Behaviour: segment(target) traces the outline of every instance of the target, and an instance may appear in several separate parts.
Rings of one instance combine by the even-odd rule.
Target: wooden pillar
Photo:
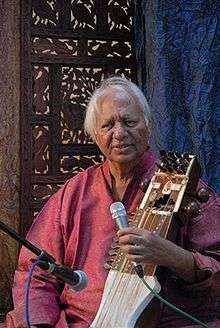
[[[0,151],[0,220],[17,230],[19,225],[19,139],[20,81],[20,1],[16,0],[2,0],[0,3],[0,45],[1,49],[0,62]],[[10,292],[12,280],[17,258],[18,244],[5,234],[0,231],[0,315],[2,319],[11,306],[11,301]]]

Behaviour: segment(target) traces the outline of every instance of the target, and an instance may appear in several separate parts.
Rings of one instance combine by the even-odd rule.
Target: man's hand
[[[119,243],[121,249],[125,254],[128,259],[134,262],[139,263],[146,263],[156,265],[160,265],[168,268],[172,270],[177,273],[180,277],[189,282],[193,282],[195,273],[194,266],[194,259],[192,253],[184,249],[165,239],[160,237],[155,234],[144,229],[138,228],[126,228],[118,231]]]

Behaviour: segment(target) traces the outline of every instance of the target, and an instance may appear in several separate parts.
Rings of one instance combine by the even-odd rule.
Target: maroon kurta
[[[72,178],[54,195],[50,199],[40,213],[32,226],[27,238],[37,246],[47,251],[60,263],[76,269],[81,269],[87,273],[89,280],[88,288],[76,293],[67,284],[62,291],[57,281],[48,274],[40,269],[36,269],[31,285],[30,300],[30,319],[33,324],[49,324],[58,328],[72,327],[77,328],[89,327],[97,312],[101,299],[105,281],[108,273],[104,268],[104,264],[113,239],[116,234],[117,228],[111,217],[109,209],[111,204],[114,200],[111,191],[111,180],[108,162],[92,167]],[[188,225],[182,228],[179,240],[179,244],[196,251],[195,256],[196,263],[199,269],[197,282],[191,286],[184,284],[169,272],[164,287],[165,296],[175,304],[206,321],[211,321],[214,310],[214,300],[210,295],[210,290],[209,286],[214,273],[220,271],[220,200],[213,195],[208,205],[203,206],[203,213],[195,220],[191,220]],[[30,260],[34,255],[22,247],[18,269],[15,275],[13,295],[15,309],[8,316],[8,327],[25,325],[24,314],[24,285],[30,266]],[[154,155],[148,151],[135,169],[133,178],[128,186],[123,199],[124,204],[128,213],[133,213],[143,197],[143,192],[138,188],[143,175],[151,177],[155,169],[155,162]],[[190,322],[170,311],[165,309],[160,327],[172,327],[190,324]]]

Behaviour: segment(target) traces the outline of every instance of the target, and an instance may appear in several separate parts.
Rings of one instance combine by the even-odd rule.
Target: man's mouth
[[[112,148],[117,149],[125,149],[131,146],[130,144],[118,144],[113,146],[112,147]]]

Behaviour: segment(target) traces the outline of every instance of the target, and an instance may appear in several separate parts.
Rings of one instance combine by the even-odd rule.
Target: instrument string
[[[105,310],[101,319],[99,319],[99,324],[104,322],[108,316],[109,309],[110,309],[116,298],[118,304],[123,304],[124,299],[131,300],[135,299],[136,294],[136,290],[141,282],[141,279],[134,280],[129,279],[126,280],[126,273],[136,277],[137,277],[132,270],[133,270],[133,266],[129,260],[124,256],[123,258],[119,251],[112,266],[118,261],[121,262],[118,270],[116,263],[114,269],[116,274],[114,282],[111,287],[108,297],[105,298],[103,307]],[[172,198],[172,192],[171,190],[165,204],[162,204],[162,211],[165,212],[167,211],[167,214],[159,213],[160,208],[155,207],[155,202],[150,202],[149,207],[147,207],[149,200],[149,196],[142,209],[137,209],[137,210],[134,216],[134,222],[138,221],[136,225],[137,227],[146,229],[152,232],[161,237],[165,238],[167,235],[173,213],[173,211],[176,201],[176,197],[175,197],[175,202],[173,205]],[[156,194],[154,200],[159,200],[159,197],[164,195],[161,190],[156,190]],[[153,273],[151,275],[155,273],[156,266],[152,265],[145,265],[150,269],[155,268]],[[169,175],[165,177],[172,183],[171,179],[169,179]],[[117,313],[117,309],[113,308],[113,312]],[[130,284],[132,284],[132,288],[127,287]],[[145,268],[145,272],[145,276],[147,273]],[[126,284],[122,281],[125,280]],[[138,218],[140,214],[140,219]],[[152,211],[155,210],[155,213]],[[166,180],[164,184],[165,186]]]
[[[155,214],[152,219],[151,223],[147,229],[148,220],[151,214],[153,214],[150,212],[154,210],[156,211],[158,209],[153,206],[152,205],[149,209],[149,214],[146,221],[143,217],[142,218],[142,222],[140,219],[140,223],[139,227],[142,228],[144,228],[148,230],[153,232],[154,231],[152,227],[155,225],[158,228],[155,230],[155,234],[160,235],[161,229],[162,231],[163,224],[166,220],[165,218],[159,223],[161,223],[159,227],[157,225],[158,220],[154,221],[154,219],[157,219],[157,215],[158,213],[155,212]],[[168,209],[170,200],[171,200],[171,191],[169,194],[168,200],[167,198],[166,203],[163,209],[164,212]],[[167,175],[166,177],[171,183],[172,181]],[[164,216],[159,214],[159,218],[159,220],[161,216],[164,217]],[[172,215],[171,211],[171,209],[169,214]],[[158,197],[158,192],[157,195],[155,198]]]
[[[153,227],[156,226],[157,228],[157,224],[158,220],[157,217],[157,213],[155,213],[152,218],[152,210],[157,210],[152,202],[151,206],[146,209],[145,210],[146,205],[144,208],[143,213],[141,213],[141,217],[137,225],[140,228],[144,228],[148,230],[153,232]],[[123,272],[127,266],[129,266],[130,261],[125,257],[120,267],[120,271]],[[161,232],[163,227],[164,222],[169,220],[162,219],[164,220],[161,222],[161,226],[155,232],[155,234],[160,235]],[[171,195],[171,193],[170,193],[163,210],[166,211],[167,207],[168,207]],[[165,176],[166,180],[163,185],[163,187],[168,182],[167,179],[172,183],[172,181],[167,175]],[[158,191],[156,191],[156,194],[155,199],[157,200],[159,195],[160,197],[161,195],[160,193],[158,196]],[[128,270],[128,272],[132,273],[133,266]],[[164,237],[166,236],[168,230],[169,224],[166,230],[166,234],[165,232]],[[137,218],[139,209],[136,211],[135,218],[136,216]],[[149,222],[149,218],[151,218],[151,221],[149,225]],[[146,213],[148,212],[147,219],[146,217]],[[146,202],[146,204],[148,200],[147,198]],[[134,221],[135,223],[135,219],[134,217]],[[150,225],[149,226],[149,227],[146,226]],[[160,214],[159,217],[160,219]]]
[[[116,284],[114,284],[114,287],[113,292],[111,289],[111,295],[109,295],[108,299],[109,300],[105,300],[105,304],[106,306],[106,301],[111,302],[108,304],[111,304],[113,299],[115,299],[117,293],[118,297],[117,299],[119,303],[120,304],[125,298],[125,296],[128,291],[130,291],[129,299],[133,299],[135,295],[135,291],[138,286],[140,282],[138,279],[137,282],[136,286],[133,286],[133,288],[128,288],[128,286],[122,283],[124,270],[129,261],[128,259],[124,258],[124,260],[122,263],[120,267],[120,271],[119,272],[123,274],[119,276],[119,278]],[[151,207],[146,210],[143,211],[141,219],[138,226],[141,228],[143,228],[147,225],[153,209],[155,209],[153,205]],[[155,213],[152,218],[152,220],[149,225],[148,230],[150,231],[154,230],[152,228],[158,220],[158,215],[159,214]],[[164,210],[166,210],[169,204],[170,196],[172,195],[170,195],[164,207]],[[107,313],[107,311],[104,316],[103,321],[106,319]],[[164,222],[163,221],[159,229],[162,230],[162,226]],[[143,218],[147,215],[145,214],[148,213],[147,218]],[[131,274],[131,268],[128,273]],[[118,294],[119,289],[120,290],[120,294]],[[154,233],[158,233],[158,231]],[[104,306],[107,308],[109,307]],[[161,216],[160,214],[159,217]]]
[[[120,274],[118,279],[116,283],[114,283],[114,287],[115,288],[111,289],[110,294],[106,300],[105,298],[104,307],[105,309],[109,308],[107,305],[107,301],[109,305],[110,304],[113,303],[112,302],[116,297],[117,292],[120,290],[120,295],[118,301],[122,302],[128,289],[122,282],[123,278],[123,274],[127,265],[127,264],[131,262],[124,256],[124,259],[120,266],[119,273]],[[154,209],[153,204],[152,204],[150,208],[148,209],[148,213],[145,223],[143,217],[145,217],[145,216],[147,212],[146,210],[143,211],[142,216],[138,225],[138,227],[143,227],[150,217],[152,209]],[[105,320],[107,316],[107,312],[105,312],[103,317],[103,321]],[[131,267],[129,271],[128,269],[128,274],[131,274],[132,272],[133,267]],[[136,292],[135,291],[135,288],[131,288],[132,293]],[[156,216],[156,214],[155,214],[152,221],[153,221]],[[115,260],[117,260],[117,257],[119,257],[118,253]],[[136,213],[135,217],[137,215],[137,211]]]
[[[167,234],[172,215],[173,214],[169,208],[169,203],[171,199],[171,193],[170,191],[169,196],[163,209],[164,212],[168,210],[169,209],[168,215],[166,217],[155,212],[154,216],[153,214],[152,216],[152,211],[155,210],[156,212],[157,208],[154,207],[154,203],[150,208],[145,209],[141,217],[141,219],[138,225],[138,227],[146,229],[155,233],[155,234],[165,238]],[[160,194],[158,195],[158,191],[155,198],[156,199],[158,199],[158,196],[161,196]],[[152,264],[151,266],[148,265],[149,270],[152,269]],[[154,266],[153,265],[154,269],[152,274],[151,272],[152,275],[155,271],[156,267]],[[147,218],[145,218],[146,214],[147,210],[148,212]],[[171,181],[168,176],[166,177]],[[151,217],[151,221],[149,220]],[[146,206],[146,204],[143,205]],[[148,199],[146,202],[147,203]],[[162,216],[162,221],[161,219]],[[170,220],[167,219],[169,218]],[[159,226],[158,224],[159,221]],[[146,272],[146,267],[145,270]]]
[[[155,213],[152,218],[152,211],[155,210],[156,210],[153,203],[151,206],[146,209],[144,209],[139,222],[137,226],[140,228],[147,228],[148,231],[152,231],[153,232],[155,228],[155,226],[158,227],[157,225],[158,221],[158,215],[159,214]],[[120,267],[120,271],[123,272],[128,264],[129,266],[130,261],[125,257]],[[162,230],[164,222],[169,220],[167,220],[163,219],[160,226],[154,233],[160,236],[160,234]],[[166,211],[168,206],[169,206],[169,202],[171,198],[171,192],[163,209],[165,211]],[[130,270],[127,271],[130,273],[132,273],[133,266],[132,268],[131,266]],[[139,215],[138,214],[138,209],[137,211],[135,216]],[[151,221],[149,224],[149,220],[151,217]],[[159,219],[161,217],[160,213],[159,215]],[[146,213],[148,213],[147,216],[146,218]],[[166,231],[166,233],[168,229],[167,227]],[[164,236],[166,235],[165,233]]]
[[[148,220],[143,221],[141,225],[141,228],[147,229],[149,231],[153,232],[163,238],[167,235],[168,227],[169,227],[167,217],[165,218],[160,214],[156,213],[152,216],[152,215],[152,212],[152,211],[156,208],[152,207],[149,209],[149,213],[147,219]],[[150,273],[150,275],[153,275],[155,273],[156,267],[155,265],[151,265],[147,264],[149,265],[145,265],[145,275]],[[165,205],[163,209],[165,211],[166,211],[169,205],[171,194],[170,194],[166,204]],[[166,231],[166,232],[162,234],[162,230],[164,230],[164,226]],[[149,219],[151,216],[151,221],[149,225]],[[172,213],[170,213],[170,218],[171,220]],[[162,220],[161,218],[162,216]]]
[[[123,304],[124,299],[125,301],[125,296],[127,292],[131,293],[131,295],[129,295],[129,299],[133,299],[133,298],[135,291],[136,288],[128,288],[128,286],[123,283],[122,282],[124,277],[123,276],[123,272],[120,272],[116,271],[116,284],[114,281],[114,285],[110,290],[110,292],[108,296],[105,300],[103,308],[105,309],[105,312],[103,316],[102,322],[101,323],[99,318],[99,324],[103,323],[105,320],[105,324],[107,324],[106,319],[108,317],[108,313],[111,306],[111,304],[116,304],[112,301],[118,300],[118,304]],[[140,281],[139,277],[137,281],[138,283],[135,287],[140,284],[141,280]],[[117,311],[114,312],[117,313]],[[120,294],[119,292],[120,290]]]
[[[174,195],[175,202],[173,203],[172,195],[173,196],[172,190],[168,190],[170,194],[166,193],[167,197],[165,205],[164,203],[162,208],[163,212],[167,212],[167,216],[166,213],[161,214],[156,211],[161,209],[155,208],[154,202],[150,207],[147,207],[148,198],[143,206],[143,213],[141,213],[141,217],[138,223],[138,227],[143,228],[154,233],[162,238],[166,238],[171,221],[173,215],[173,211],[177,198],[175,194]],[[172,178],[178,178],[174,175],[171,177],[165,174],[164,179],[166,179],[163,184],[163,188],[165,187],[167,182],[174,183]],[[152,276],[155,272],[156,266],[150,265],[145,265]],[[161,192],[162,187],[160,190],[157,190],[155,195],[154,200],[159,200],[159,197],[164,196],[163,192]],[[145,276],[147,273],[145,267]],[[127,265],[125,262],[123,266]],[[155,212],[153,215],[153,209]],[[145,216],[147,212],[147,217]],[[180,181],[177,182],[180,183]],[[137,213],[138,216],[138,210]]]

